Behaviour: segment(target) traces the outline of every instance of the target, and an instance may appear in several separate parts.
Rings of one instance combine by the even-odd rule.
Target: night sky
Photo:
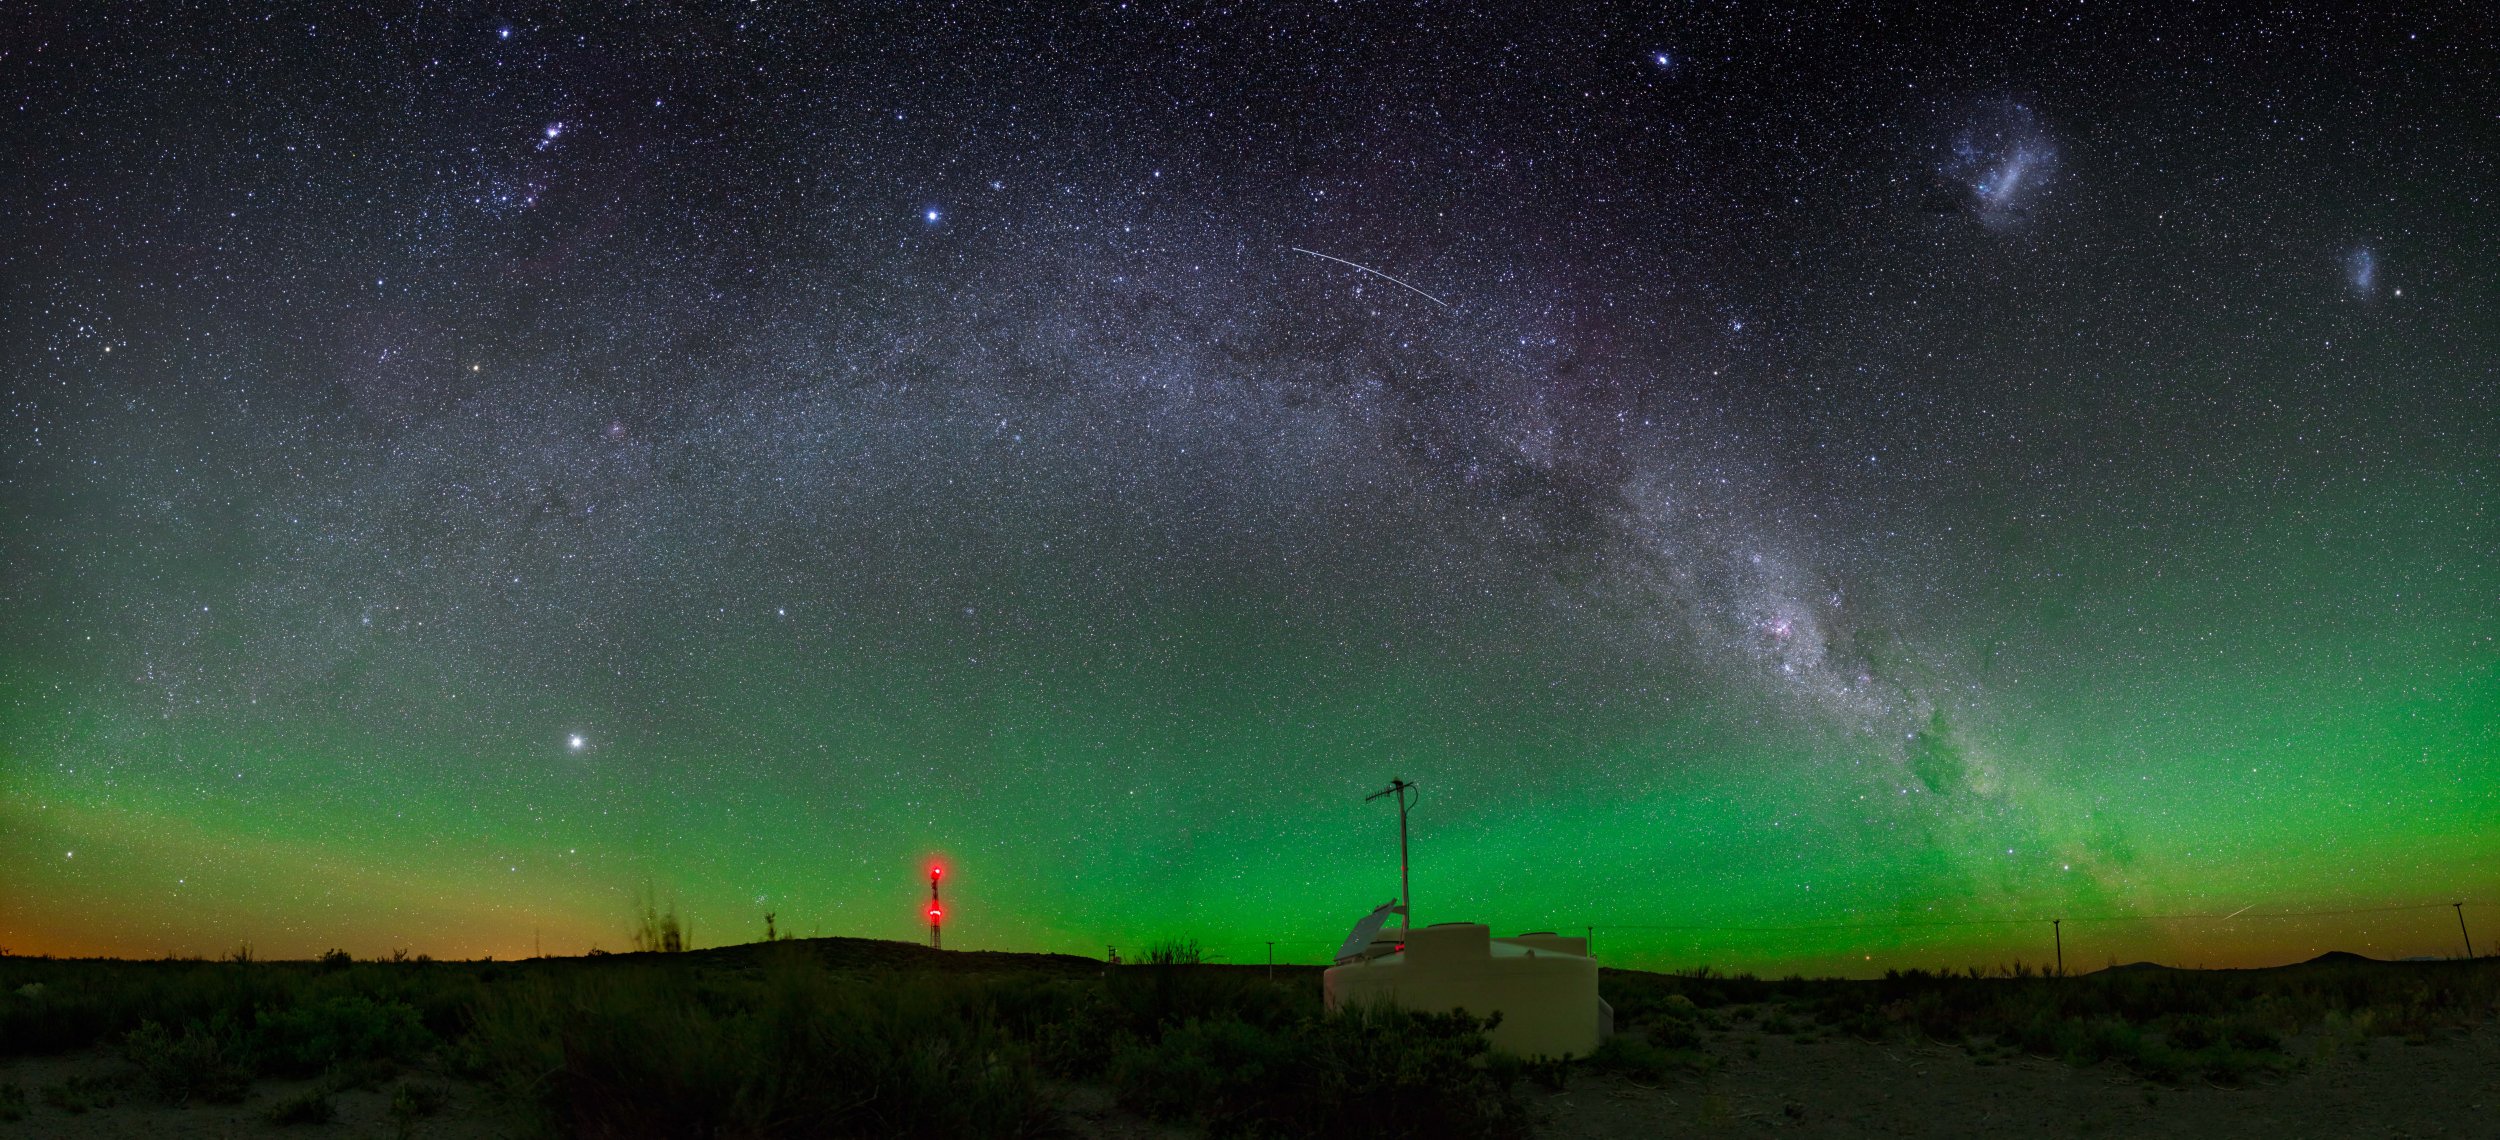
[[[2500,90],[2488,26],[2465,5],[2349,21],[2073,4],[1834,18],[1718,4],[1512,15],[1440,5],[1090,5],[1011,13],[938,5],[307,9],[208,14],[73,3],[6,17],[0,398],[0,944],[18,953],[472,955],[624,949],[636,898],[676,904],[706,946],[785,931],[916,939],[929,861],[949,867],[949,947],[1089,952],[1190,935],[1233,961],[1312,960],[1397,885],[1391,775],[1415,779],[1415,918],[1595,932],[1613,963],[1819,970],[2043,959],[2062,915],[2069,964],[2455,953],[2453,901],[2500,933]]]

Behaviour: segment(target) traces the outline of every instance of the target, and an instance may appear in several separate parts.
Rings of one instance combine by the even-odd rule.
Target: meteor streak
[[[1450,307],[1446,302],[1403,280],[1367,266],[1345,259],[1299,247],[1289,247],[1294,251],[1346,265],[1362,272],[1376,276],[1407,289],[1445,309]]]

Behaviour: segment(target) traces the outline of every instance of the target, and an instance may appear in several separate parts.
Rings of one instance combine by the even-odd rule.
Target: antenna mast
[[[941,949],[941,927],[942,909],[939,893],[939,883],[943,868],[932,865],[930,872],[930,882],[931,894],[928,911],[929,925],[929,944],[932,949]]]
[[[1411,896],[1409,886],[1408,833],[1407,814],[1412,802],[1408,793],[1414,792],[1416,785],[1401,778],[1393,778],[1388,787],[1367,797],[1367,803],[1385,796],[1394,796],[1399,810],[1399,830],[1402,926],[1402,931],[1412,931]],[[1420,799],[1418,791],[1414,799]]]

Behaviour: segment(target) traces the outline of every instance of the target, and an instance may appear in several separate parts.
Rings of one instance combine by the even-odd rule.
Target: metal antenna
[[[1412,931],[1411,896],[1409,885],[1408,834],[1407,815],[1411,802],[1407,794],[1417,788],[1414,784],[1399,778],[1393,778],[1388,787],[1367,797],[1367,803],[1385,796],[1395,796],[1399,811],[1399,825],[1402,931]]]
[[[2465,939],[2466,956],[2469,960],[2475,957],[2470,937],[2470,933],[2467,929],[2462,912],[2464,902],[2460,901],[2451,904],[2455,910],[2459,921],[2461,934]]]
[[[943,868],[933,865],[930,871],[931,898],[928,911],[930,947],[934,949],[942,949],[941,940],[941,927],[942,909],[939,892],[939,883]]]

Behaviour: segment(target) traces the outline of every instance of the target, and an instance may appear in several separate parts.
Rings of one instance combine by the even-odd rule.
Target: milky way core
[[[0,945],[19,953],[517,954],[622,948],[637,899],[676,905],[704,946],[783,931],[916,939],[931,859],[947,867],[948,947],[1079,951],[1193,936],[1232,960],[1313,960],[1397,886],[1394,812],[1363,797],[1400,775],[1421,787],[1413,828],[1416,919],[1593,931],[1610,962],[1817,971],[2043,959],[2057,917],[2069,958],[2221,963],[2453,952],[2453,900],[2500,903],[2500,213],[2479,28],[2408,16],[2237,24],[2149,10],[1824,26],[1712,13],[1491,20],[1405,11],[919,13],[298,10],[240,23],[91,4],[13,30],[0,503]]]

